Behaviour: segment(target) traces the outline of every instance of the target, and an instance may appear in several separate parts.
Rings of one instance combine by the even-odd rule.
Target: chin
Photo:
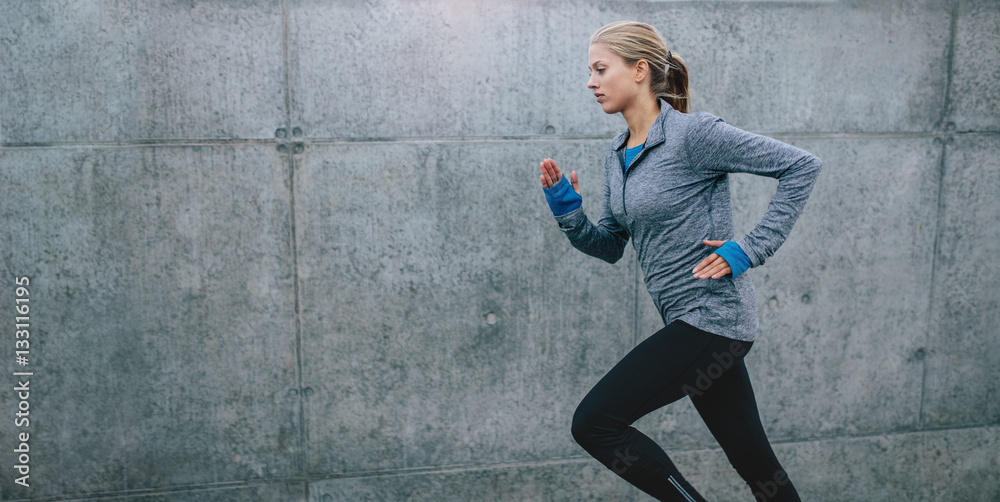
[[[615,114],[619,112],[620,110],[607,103],[600,103],[600,105],[605,114]]]

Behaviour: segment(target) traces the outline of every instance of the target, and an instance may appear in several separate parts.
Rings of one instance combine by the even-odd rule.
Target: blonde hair
[[[668,50],[659,32],[652,25],[631,21],[620,21],[603,26],[592,35],[590,43],[603,45],[611,52],[621,57],[629,66],[633,66],[640,60],[646,60],[649,66],[651,81],[651,88],[656,98],[663,99],[675,109],[683,113],[689,113],[688,71],[684,62],[680,57]]]

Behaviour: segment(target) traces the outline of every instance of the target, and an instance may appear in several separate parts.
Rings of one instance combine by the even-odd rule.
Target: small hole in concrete
[[[494,325],[498,322],[498,318],[496,314],[492,312],[488,312],[485,317],[486,323],[490,325]]]
[[[286,130],[284,128],[280,128],[275,131],[275,137],[281,139],[286,138],[287,134]]]

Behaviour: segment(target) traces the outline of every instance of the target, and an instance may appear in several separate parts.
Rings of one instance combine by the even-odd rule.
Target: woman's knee
[[[572,418],[571,431],[573,437],[576,442],[582,445],[588,441],[589,431],[591,428],[588,413],[581,404],[576,410]]]
[[[574,414],[571,427],[571,431],[574,438],[580,445],[585,447],[596,444],[601,437],[612,435],[622,428],[622,424],[619,424],[597,408],[589,405],[586,400],[578,406]]]

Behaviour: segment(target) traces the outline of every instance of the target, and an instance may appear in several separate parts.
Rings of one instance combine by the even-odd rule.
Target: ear
[[[649,66],[648,62],[644,59],[640,59],[635,65],[634,69],[635,73],[635,82],[640,83],[648,76],[649,72]]]

